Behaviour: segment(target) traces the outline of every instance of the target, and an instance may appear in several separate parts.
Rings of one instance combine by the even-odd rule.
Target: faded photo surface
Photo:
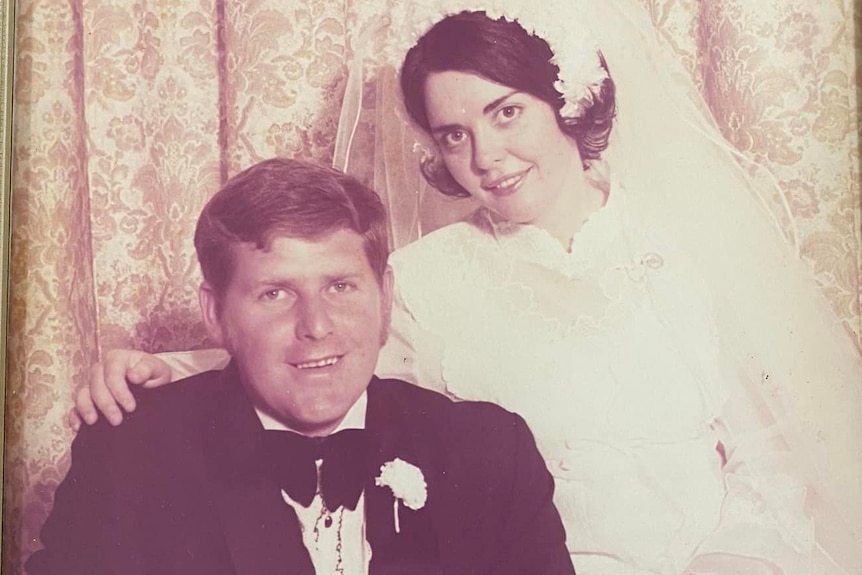
[[[276,156],[306,159],[345,171],[377,190],[389,213],[396,287],[393,329],[376,371],[463,399],[492,401],[525,417],[556,484],[555,497],[576,571],[582,575],[678,575],[684,573],[854,574],[862,567],[859,493],[862,374],[862,288],[854,10],[849,0],[823,2],[732,0],[584,0],[549,4],[544,16],[555,65],[588,73],[598,64],[573,31],[593,29],[605,61],[595,90],[552,105],[507,78],[475,70],[480,62],[435,76],[419,89],[427,127],[406,109],[398,74],[406,51],[436,20],[405,0],[296,0],[139,2],[18,0],[2,570],[22,575],[70,462],[72,394],[92,381],[91,367],[116,348],[163,354],[178,376],[225,365],[228,358],[207,339],[198,304],[199,270],[191,237],[201,208],[228,178],[259,161]],[[616,85],[616,109],[608,112],[609,146],[586,147],[583,124],[566,133],[565,117],[581,118],[608,94],[603,68]],[[533,3],[478,1],[460,8],[529,19]],[[467,198],[441,194],[420,169],[433,177],[442,167]],[[640,34],[636,50],[622,35],[628,27]],[[517,206],[512,199],[528,192],[538,199]],[[566,195],[573,180],[589,192]],[[560,44],[560,26],[572,36]]]

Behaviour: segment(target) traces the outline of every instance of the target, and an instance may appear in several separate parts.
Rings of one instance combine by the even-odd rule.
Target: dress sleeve
[[[228,364],[230,357],[226,350],[218,348],[177,352],[170,352],[155,354],[170,367],[172,372],[172,381],[176,381],[205,371],[222,369]]]
[[[720,519],[716,528],[701,544],[686,570],[686,575],[729,575],[737,573],[772,575],[849,574],[834,561],[817,540],[811,510],[813,504],[812,477],[798,455],[788,447],[781,424],[774,421],[772,413],[758,402],[757,394],[745,393],[745,385],[755,385],[741,376],[733,380],[741,382],[736,390],[731,389],[721,413],[711,424],[718,441],[717,447],[723,458],[722,468],[725,490]]]
[[[730,329],[726,326],[745,325],[747,319],[722,300],[718,303],[708,284],[698,276],[683,250],[670,241],[648,237],[649,247],[665,256],[663,268],[650,276],[651,295],[657,310],[676,342],[681,354],[690,364],[708,408],[710,426],[722,461],[720,471],[724,487],[720,514],[713,530],[701,540],[686,563],[683,575],[732,575],[737,573],[774,575],[849,574],[843,558],[833,561],[824,544],[831,544],[841,529],[822,536],[819,518],[816,531],[812,512],[817,506],[816,489],[820,484],[800,450],[790,441],[799,423],[770,404],[767,396],[778,381],[764,381],[768,359],[757,354],[757,342],[747,341],[745,329]]]
[[[379,355],[375,372],[379,377],[400,379],[445,394],[446,387],[442,377],[442,359],[443,347],[441,338],[425,327],[415,314],[398,283],[398,276],[396,272],[396,284],[394,296],[390,332],[387,340]]]

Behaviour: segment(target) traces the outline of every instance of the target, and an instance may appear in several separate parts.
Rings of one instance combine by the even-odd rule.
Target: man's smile
[[[295,363],[289,362],[293,367],[301,370],[322,368],[331,366],[337,364],[344,355],[334,355],[318,359],[313,359]]]

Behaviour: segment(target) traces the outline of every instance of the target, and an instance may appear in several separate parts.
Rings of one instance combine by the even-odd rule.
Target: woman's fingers
[[[116,378],[118,373],[123,382],[122,386],[126,388],[126,392],[130,393],[125,382],[125,367],[117,367],[116,361],[111,361],[109,353],[106,357],[104,363],[97,363],[91,371],[91,376],[89,387],[85,387],[79,390],[76,403],[83,418],[90,425],[98,419],[99,411],[114,427],[122,422],[123,414],[111,389],[106,383],[111,377]],[[94,410],[89,409],[91,404],[95,406]],[[82,411],[80,407],[84,407],[86,411]],[[132,406],[134,409],[134,402],[132,398]]]
[[[140,357],[126,373],[126,380],[131,383],[141,385],[145,388],[157,387],[172,382],[172,371],[169,365],[155,355],[141,353]]]
[[[91,366],[90,371],[89,384],[78,389],[74,393],[74,411],[77,417],[73,417],[73,413],[69,415],[68,422],[73,429],[77,430],[80,425],[80,419],[90,425],[94,424],[98,420],[99,414],[91,393],[91,389],[94,385],[94,381],[102,382],[102,363],[97,363]],[[97,387],[104,384],[96,383]]]
[[[77,410],[77,398],[74,398],[76,402],[76,406],[70,409],[66,417],[66,423],[69,428],[76,432],[80,429],[82,422],[82,416],[80,416]]]
[[[154,387],[171,382],[171,369],[165,362],[150,354],[134,350],[113,350],[105,354],[104,361],[95,364],[91,367],[89,385],[77,390],[74,397],[75,408],[66,420],[72,429],[77,430],[80,426],[81,420],[91,425],[98,420],[100,413],[113,425],[119,425],[123,419],[123,411],[132,412],[136,407],[136,402],[129,385],[140,385],[144,387]]]
[[[141,352],[132,350],[111,350],[105,354],[104,359],[103,378],[91,381],[90,387],[99,410],[106,416],[112,424],[117,425],[122,421],[122,413],[120,407],[127,412],[135,411],[136,403],[130,389],[130,383],[138,384],[143,382],[127,377],[134,374],[134,368],[145,354]],[[116,415],[120,415],[116,422],[111,418]]]

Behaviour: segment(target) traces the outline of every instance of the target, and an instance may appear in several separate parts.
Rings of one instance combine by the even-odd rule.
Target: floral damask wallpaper
[[[11,333],[8,348],[9,380],[3,573],[21,573],[23,560],[38,546],[38,531],[50,509],[53,492],[66,470],[72,433],[65,423],[73,389],[87,382],[89,366],[106,350],[123,346],[155,351],[187,349],[207,345],[196,302],[198,274],[190,237],[200,208],[224,179],[259,159],[286,154],[330,162],[351,49],[348,33],[351,16],[362,9],[362,0],[335,3],[324,0],[19,0],[16,68]],[[640,0],[695,78],[727,139],[745,155],[768,166],[785,189],[793,219],[783,224],[799,229],[802,254],[849,331],[860,340],[860,232],[859,166],[852,6],[849,0],[825,0],[817,4],[800,0]]]

